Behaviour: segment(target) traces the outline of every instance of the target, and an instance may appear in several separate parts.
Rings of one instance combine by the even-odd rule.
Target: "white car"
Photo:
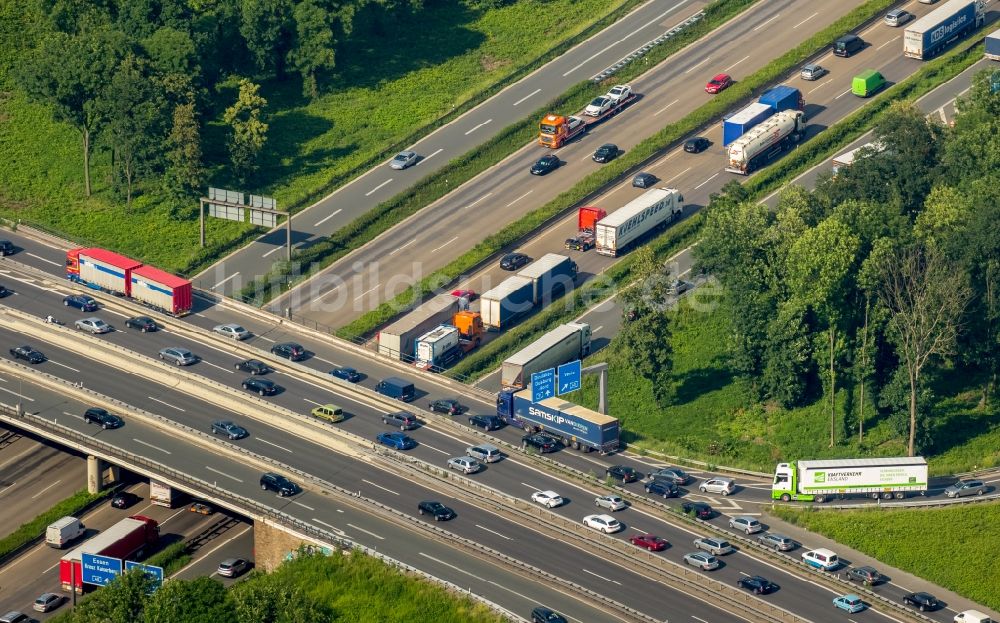
[[[606,97],[610,98],[613,102],[618,103],[628,98],[632,93],[631,85],[615,85],[606,95]]]
[[[113,330],[111,326],[101,319],[94,317],[90,317],[88,318],[80,319],[75,322],[77,329],[87,331],[93,334],[101,334],[109,332]]]
[[[406,150],[408,151],[403,151],[396,155],[389,163],[390,168],[397,170],[403,170],[417,163],[418,155],[413,151]]]
[[[537,491],[531,495],[531,500],[536,503],[549,508],[554,508],[564,504],[564,499],[554,491],[548,490],[546,491]]]
[[[624,528],[622,524],[612,516],[603,514],[597,515],[589,515],[583,518],[583,524],[596,530],[609,534],[616,532]]]
[[[238,324],[231,323],[217,325],[212,329],[219,334],[241,341],[251,336],[251,332]]]
[[[704,493],[717,493],[726,496],[736,491],[735,483],[731,478],[718,477],[705,480],[699,487],[700,491]]]
[[[612,99],[606,96],[601,96],[596,98],[586,107],[585,112],[586,115],[594,117],[599,117],[607,111],[613,106],[614,102]]]
[[[450,458],[447,462],[448,468],[459,470],[466,474],[476,473],[482,469],[482,465],[472,457],[466,456]]]
[[[729,525],[731,529],[744,531],[747,535],[763,531],[763,526],[756,518],[745,516],[738,516],[730,518]]]
[[[621,497],[617,495],[606,495],[595,498],[595,506],[605,508],[613,512],[619,510],[625,509],[627,505]]]

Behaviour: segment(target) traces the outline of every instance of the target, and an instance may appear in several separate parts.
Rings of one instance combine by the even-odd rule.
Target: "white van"
[[[955,623],[995,623],[988,615],[976,610],[966,610],[955,615],[954,620]]]
[[[838,567],[840,563],[837,554],[830,550],[825,548],[820,548],[805,552],[801,556],[803,562],[809,566],[826,571],[830,571]]]
[[[67,516],[58,520],[47,527],[46,534],[46,543],[50,546],[56,548],[63,548],[84,534],[86,528],[78,518]]]

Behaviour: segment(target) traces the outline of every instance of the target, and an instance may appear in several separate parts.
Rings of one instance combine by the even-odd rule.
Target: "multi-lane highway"
[[[384,164],[377,166],[295,216],[292,225],[295,247],[307,245],[347,224],[376,205],[398,194],[422,178],[485,142],[512,123],[519,120],[575,84],[588,79],[631,52],[702,10],[708,2],[704,0],[651,0],[600,32],[416,143],[410,148],[420,155],[417,165],[404,170],[393,170]],[[195,280],[198,287],[228,294],[238,291],[257,276],[266,274],[274,262],[284,259],[285,227],[281,226],[202,272]]]

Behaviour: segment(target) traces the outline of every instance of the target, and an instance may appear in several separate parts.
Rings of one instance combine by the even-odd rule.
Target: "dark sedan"
[[[547,435],[540,433],[525,435],[522,439],[522,449],[532,448],[540,453],[554,452],[558,449],[559,445],[557,440]]]
[[[139,501],[139,497],[131,492],[121,491],[114,495],[111,500],[111,506],[115,508],[122,509],[128,508]]]
[[[16,249],[12,242],[8,240],[0,240],[0,256],[7,256],[15,253]]]
[[[3,298],[8,296],[12,294],[12,291],[8,289],[4,286],[0,284],[0,298]]]
[[[451,399],[440,399],[429,402],[429,411],[444,413],[450,415],[456,415],[461,413],[465,409],[457,400]]]
[[[589,234],[581,234],[575,237],[566,239],[564,245],[568,249],[581,251],[585,252],[595,246],[595,239],[593,235]]]
[[[641,475],[633,468],[629,466],[619,465],[614,465],[606,469],[606,475],[611,478],[626,483],[634,482],[640,479]]]
[[[534,608],[532,611],[531,619],[532,623],[567,623],[567,619],[560,614],[546,607],[539,606]]]
[[[235,369],[241,371],[249,373],[253,375],[258,375],[265,374],[273,370],[264,362],[254,359],[249,359],[235,364]]]
[[[455,518],[456,514],[453,510],[437,501],[421,501],[418,505],[418,512],[420,515],[429,514],[433,516],[436,521],[449,520]]]
[[[512,271],[516,270],[526,265],[531,261],[529,257],[522,253],[513,252],[515,253],[509,253],[503,256],[500,261],[500,266],[502,270]]]
[[[300,361],[306,357],[306,351],[301,345],[291,342],[279,343],[271,347],[270,352],[275,355],[294,361]]]
[[[27,345],[20,346],[10,349],[10,353],[14,358],[15,360],[22,359],[31,364],[36,364],[44,362],[46,359],[45,355],[31,346]]]
[[[644,484],[645,491],[649,494],[662,496],[663,498],[674,497],[678,496],[678,487],[673,483],[665,480],[655,479]]]
[[[263,378],[252,377],[243,381],[242,385],[243,389],[254,392],[262,396],[268,396],[277,394],[281,391],[281,387],[271,380]]]
[[[682,503],[682,511],[688,514],[692,514],[696,517],[702,519],[708,519],[714,517],[714,511],[709,504],[702,502],[696,502],[686,501]]]
[[[156,331],[158,327],[156,323],[152,318],[145,316],[136,316],[128,319],[124,322],[126,327],[138,330],[143,333]]]
[[[546,155],[539,159],[531,167],[529,172],[533,175],[544,175],[558,168],[561,163],[558,157],[554,155]]]
[[[71,295],[63,298],[63,303],[65,306],[77,308],[84,312],[93,312],[98,310],[98,303],[92,298],[85,295]]]
[[[124,423],[123,419],[118,416],[112,414],[102,408],[88,408],[83,415],[86,424],[96,424],[100,426],[104,429],[120,428]]]
[[[497,430],[503,427],[503,421],[499,416],[493,415],[474,415],[469,418],[469,425],[481,428],[487,431]]]
[[[700,153],[709,147],[711,143],[706,137],[694,137],[685,141],[683,148],[685,152],[692,153]]]
[[[211,428],[212,434],[219,434],[227,436],[231,440],[243,439],[249,435],[248,431],[244,428],[229,420],[220,420],[212,423]]]
[[[910,605],[916,607],[921,611],[933,610],[939,608],[939,601],[932,595],[925,592],[916,592],[904,595],[902,599],[903,605]]]
[[[355,369],[351,367],[339,367],[332,369],[329,373],[330,375],[343,380],[353,383],[359,382],[362,378],[361,374]]]
[[[595,162],[602,163],[606,163],[610,162],[618,156],[620,151],[617,145],[609,143],[602,145],[595,151],[592,157]]]
[[[768,594],[778,589],[777,585],[760,576],[751,576],[747,577],[742,577],[737,580],[737,586],[743,588],[756,594]]]

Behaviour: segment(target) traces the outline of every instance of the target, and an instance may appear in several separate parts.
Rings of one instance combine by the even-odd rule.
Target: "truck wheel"
[[[892,498],[892,494],[890,492],[886,492],[882,494],[882,499],[887,500],[891,499]]]
[[[818,495],[814,498],[817,503],[823,503],[826,501],[826,497],[823,495]]]
[[[579,451],[581,448],[579,441],[573,441],[572,446],[573,449]]]
[[[791,496],[787,493],[783,493],[780,497],[780,500],[784,502],[788,502],[791,500]]]
[[[903,492],[896,492],[894,496],[897,499],[904,499],[905,495]]]

